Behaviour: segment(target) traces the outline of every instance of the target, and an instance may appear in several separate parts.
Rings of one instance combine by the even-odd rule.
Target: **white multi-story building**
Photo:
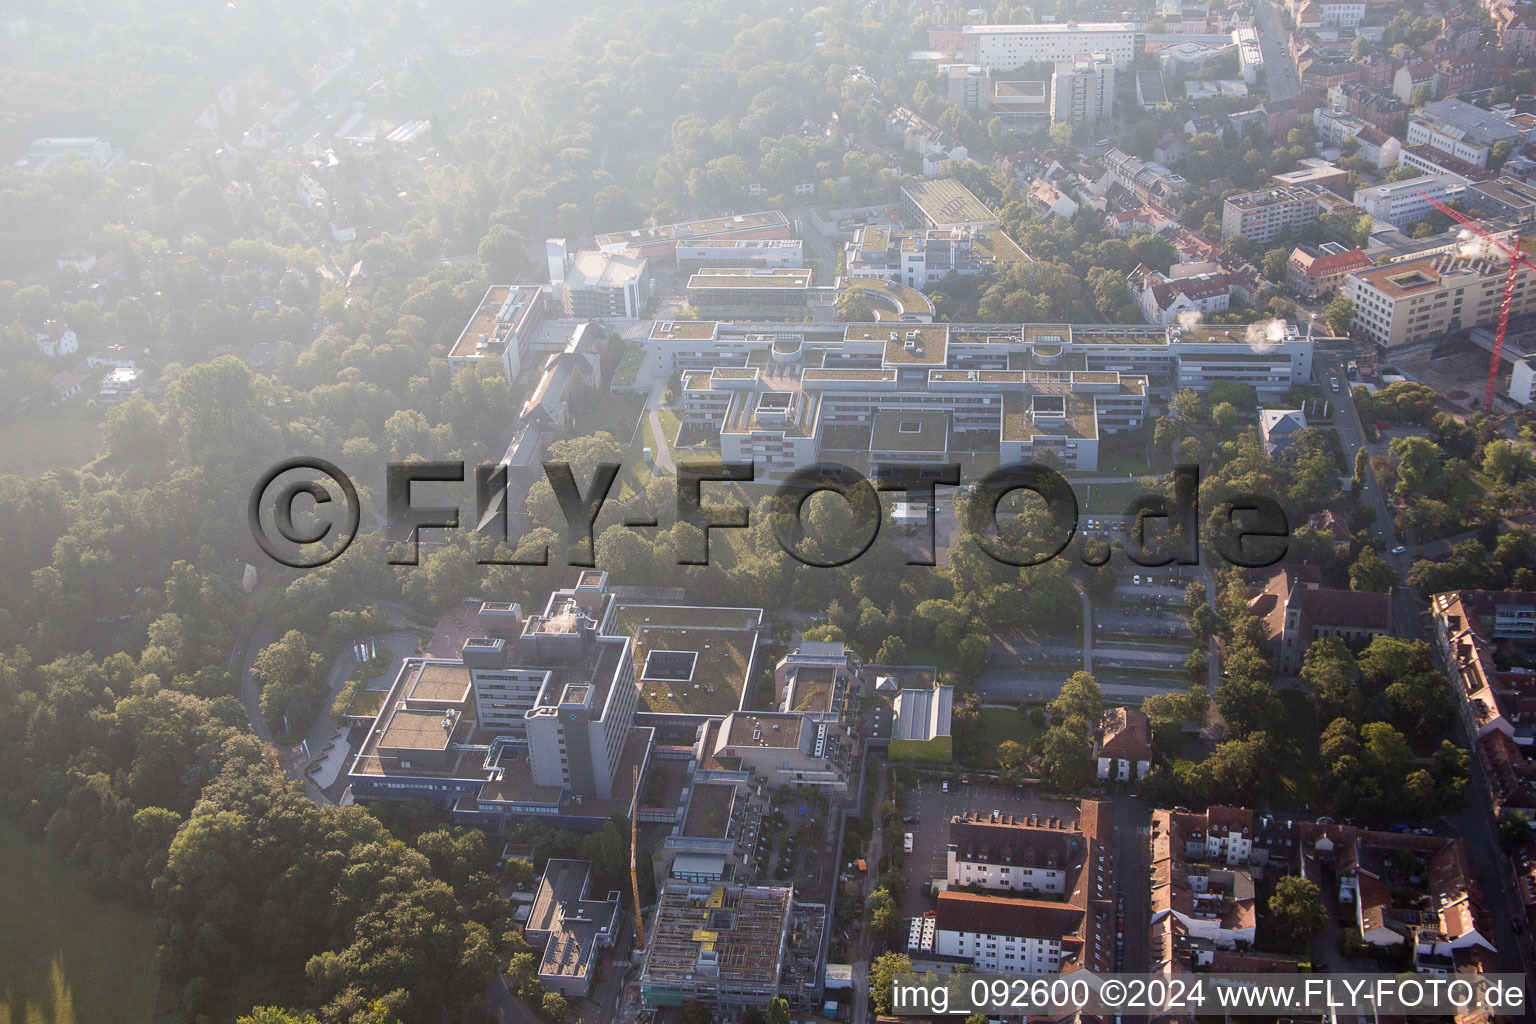
[[[1078,54],[1071,61],[1059,62],[1052,77],[1051,98],[1053,123],[1064,123],[1074,126],[1087,122],[1096,122],[1112,116],[1115,93],[1115,65],[1108,53],[1101,51],[1090,54]]]
[[[1468,183],[1468,179],[1452,173],[1425,174],[1387,184],[1362,187],[1356,190],[1353,203],[1377,222],[1390,224],[1395,227],[1406,228],[1423,219],[1433,209],[1425,195],[1442,201],[1462,195]]]
[[[1061,24],[969,25],[962,28],[962,52],[968,64],[985,66],[993,70],[1010,70],[1032,62],[1054,63],[1072,60],[1077,54],[1103,51],[1119,68],[1128,67],[1136,55],[1137,27],[1134,23],[1111,23],[1069,22]]]
[[[1222,235],[1224,240],[1240,234],[1257,244],[1267,243],[1287,233],[1294,233],[1318,220],[1321,209],[1321,199],[1316,191],[1298,185],[1266,189],[1229,197],[1223,202]]]
[[[1493,323],[1498,318],[1507,264],[1490,258],[1473,258],[1443,253],[1359,271],[1346,278],[1341,292],[1354,303],[1354,327],[1382,347],[1400,346],[1471,327]],[[1531,284],[1527,275],[1516,275],[1511,310],[1516,317],[1536,310],[1536,285]]]
[[[1054,974],[1071,969],[1106,970],[1112,963],[1113,908],[1115,874],[1113,808],[1106,802],[1082,801],[1079,821],[1032,818],[955,816],[947,856],[950,890],[939,894],[934,943],[937,955],[968,959],[977,970],[1021,974]],[[1016,894],[1007,896],[955,891],[952,887],[971,884]]]
[[[906,230],[885,224],[857,227],[854,239],[845,246],[847,276],[851,278],[891,281],[922,291],[952,273],[964,276],[975,273],[983,263],[974,245],[976,233],[972,230],[953,228],[921,230]]]
[[[1462,100],[1447,98],[1427,104],[1410,115],[1407,130],[1408,145],[1424,144],[1479,167],[1486,168],[1494,145],[1502,141],[1518,146],[1521,141],[1520,129],[1511,123],[1506,115],[1484,110]]]
[[[1244,81],[1251,85],[1256,83],[1259,73],[1263,70],[1264,60],[1256,31],[1251,25],[1232,30],[1232,39],[1238,48],[1241,74]]]
[[[1154,810],[1152,818],[1151,849],[1151,922],[1155,931],[1171,915],[1189,936],[1209,942],[1219,949],[1228,950],[1253,943],[1256,932],[1256,903],[1254,885],[1247,867],[1268,862],[1267,848],[1255,856],[1255,816],[1253,810],[1213,806],[1204,815],[1181,810]],[[1154,971],[1165,965],[1153,963]]]

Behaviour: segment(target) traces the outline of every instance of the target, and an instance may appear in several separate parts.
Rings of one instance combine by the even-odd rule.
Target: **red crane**
[[[1483,410],[1491,416],[1502,362],[1502,355],[1511,309],[1517,271],[1522,266],[1536,271],[1536,263],[1520,247],[1520,235],[1514,234],[1512,245],[1495,237],[1472,219],[1422,191],[1419,195],[1434,207],[1474,233],[1510,258],[1506,277],[1497,328],[1482,403]]]

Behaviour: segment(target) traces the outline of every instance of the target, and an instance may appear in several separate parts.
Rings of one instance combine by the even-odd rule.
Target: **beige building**
[[[1360,271],[1346,278],[1341,292],[1354,303],[1354,329],[1384,347],[1395,347],[1495,321],[1499,314],[1506,267],[1502,260],[1439,254]],[[1511,314],[1517,316],[1536,310],[1536,290],[1527,274],[1516,277]]]

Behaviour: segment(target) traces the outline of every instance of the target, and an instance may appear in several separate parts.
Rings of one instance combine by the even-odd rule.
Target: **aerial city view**
[[[577,0],[0,2],[0,1024],[821,1024],[825,1022],[1514,1022],[1525,1018],[1536,904],[1536,306],[1536,3],[1497,0]]]

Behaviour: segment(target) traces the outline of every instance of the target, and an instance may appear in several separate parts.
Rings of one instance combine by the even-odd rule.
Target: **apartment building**
[[[1107,709],[1103,714],[1094,743],[1093,757],[1096,762],[1098,778],[1123,782],[1136,780],[1146,775],[1151,769],[1153,753],[1150,741],[1150,722],[1147,714],[1137,708],[1116,707]]]
[[[1107,52],[1100,51],[1090,54],[1077,54],[1070,61],[1058,62],[1053,73],[1051,90],[1053,123],[1064,123],[1074,126],[1088,122],[1097,122],[1112,116],[1115,96],[1115,64]]]
[[[991,93],[990,69],[984,65],[952,64],[941,68],[946,80],[947,99],[950,103],[967,110],[983,110],[989,104]]]
[[[1317,191],[1300,186],[1289,186],[1261,190],[1229,197],[1223,202],[1222,225],[1223,240],[1241,234],[1256,244],[1265,244],[1287,234],[1293,234],[1318,220],[1323,208]]]
[[[851,278],[891,281],[922,291],[952,273],[964,276],[975,273],[983,262],[974,245],[976,234],[975,230],[954,228],[919,230],[904,229],[885,224],[856,227],[853,240],[845,246],[847,276]]]
[[[1167,325],[1179,322],[1180,318],[1192,313],[1206,314],[1222,312],[1229,308],[1233,284],[1228,275],[1220,272],[1177,276],[1152,271],[1143,265],[1139,264],[1126,278],[1129,293],[1148,323]]]
[[[1518,664],[1501,664],[1495,657],[1496,649],[1507,648],[1528,656],[1536,639],[1536,593],[1525,591],[1459,591],[1433,595],[1430,606],[1437,657],[1450,679],[1470,734],[1474,737],[1474,753],[1482,766],[1481,780],[1488,788],[1488,796],[1495,816],[1514,809],[1536,817],[1536,763],[1528,755],[1536,735],[1536,674]]]
[[[1346,278],[1341,292],[1355,304],[1354,327],[1383,347],[1394,347],[1493,322],[1498,318],[1507,266],[1503,261],[1441,253],[1355,272]],[[1525,275],[1516,275],[1511,308],[1512,315],[1519,316],[1536,309],[1536,286],[1532,286]]]
[[[1353,203],[1377,222],[1404,229],[1425,218],[1432,208],[1426,196],[1442,201],[1461,196],[1468,185],[1468,179],[1455,174],[1437,173],[1423,175],[1386,184],[1362,187],[1356,190]]]
[[[1099,193],[1114,198],[1118,189],[1132,201],[1121,204],[1123,208],[1144,205],[1153,205],[1176,214],[1182,208],[1183,202],[1180,194],[1188,183],[1182,176],[1155,162],[1147,162],[1116,149],[1112,149],[1104,156],[1105,174],[1096,187]]]
[[[632,726],[638,694],[630,637],[611,633],[615,605],[603,571],[583,570],[574,586],[551,593],[541,613],[525,614],[517,603],[483,603],[478,624],[485,635],[465,639],[460,658],[406,658],[350,769],[348,778],[357,801],[425,798],[452,811],[456,820],[498,826],[509,817],[559,814],[600,816],[629,809],[631,775],[644,768],[653,730]]]
[[[1339,907],[1350,914],[1362,940],[1373,947],[1410,946],[1412,967],[1420,973],[1445,974],[1481,970],[1485,954],[1496,952],[1492,917],[1488,912],[1470,846],[1463,840],[1439,836],[1377,831],[1325,820],[1298,824],[1302,876],[1321,887],[1335,886]]]
[[[1307,300],[1315,300],[1332,294],[1337,291],[1349,274],[1371,267],[1374,262],[1361,250],[1348,248],[1336,242],[1328,242],[1316,247],[1297,246],[1289,256],[1286,272],[1286,285],[1289,290]]]
[[[950,886],[970,885],[1032,895],[997,896],[951,889],[938,895],[933,951],[942,956],[968,959],[977,970],[1032,975],[1109,970],[1114,964],[1114,923],[1115,871],[1113,805],[1087,799],[1080,804],[1078,822],[1057,818],[957,815],[951,821],[951,840],[945,852]]]
[[[1105,52],[1118,69],[1129,66],[1139,51],[1137,26],[1131,23],[1068,22],[1061,24],[970,25],[962,27],[962,55],[969,64],[1005,71],[1033,62],[1057,63],[1071,60],[1080,53]]]
[[[1205,944],[1209,950],[1227,950],[1252,945],[1256,932],[1257,912],[1252,867],[1267,864],[1267,850],[1256,846],[1257,820],[1253,810],[1213,805],[1206,813],[1159,809],[1153,811],[1151,829],[1151,924],[1154,937],[1160,929],[1170,927]],[[1153,970],[1162,971],[1166,965],[1153,962]]]

